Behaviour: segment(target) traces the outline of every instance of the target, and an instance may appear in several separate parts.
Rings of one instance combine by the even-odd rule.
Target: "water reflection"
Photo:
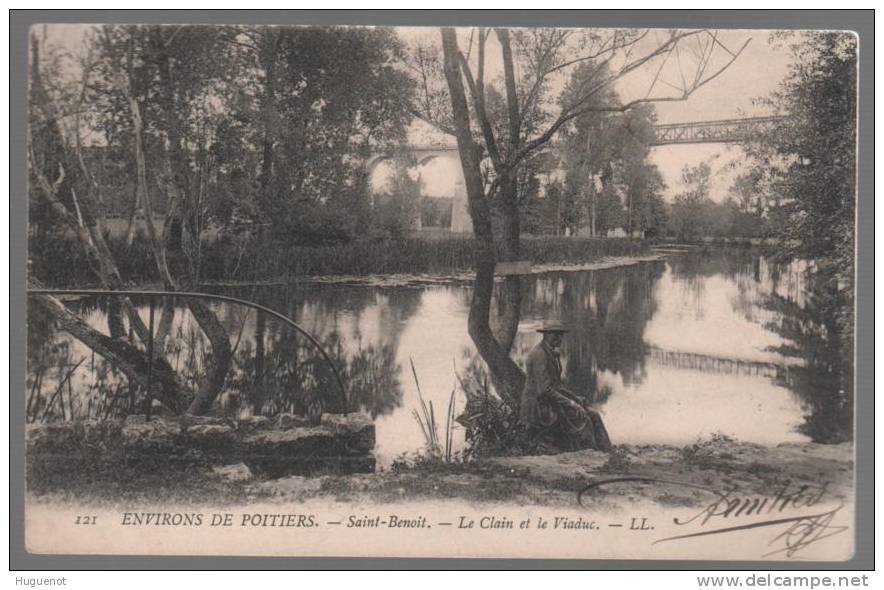
[[[845,411],[843,400],[832,406],[831,388],[844,389],[844,382],[832,383],[807,372],[838,351],[816,347],[816,364],[806,365],[809,343],[796,342],[795,328],[803,314],[812,314],[800,264],[776,264],[753,251],[719,249],[672,256],[666,260],[612,269],[526,276],[523,281],[522,314],[513,354],[521,360],[540,339],[536,327],[546,318],[560,318],[572,327],[563,349],[565,378],[569,388],[593,396],[616,443],[686,443],[718,431],[744,440],[770,444],[818,437],[808,425],[827,420],[828,413]],[[384,462],[420,448],[424,439],[411,413],[419,402],[409,363],[414,362],[423,395],[442,415],[458,373],[480,365],[466,331],[470,288],[456,285],[383,287],[316,284],[224,290],[227,294],[255,301],[283,312],[318,337],[344,375],[352,406],[376,418],[379,458]],[[233,305],[215,306],[236,350],[227,385],[259,413],[301,412],[310,396],[325,396],[334,410],[332,375],[316,350],[284,324]],[[138,393],[85,348],[53,330],[34,313],[29,318],[29,417],[49,420],[124,413],[137,406]],[[185,309],[178,307],[173,320],[173,333],[164,352],[167,361],[195,385],[200,381],[209,351]],[[108,324],[100,301],[80,309],[91,325],[106,331]],[[65,383],[65,410],[57,399],[46,409],[55,391],[76,364],[81,363]],[[455,444],[463,444],[463,431],[456,431]]]

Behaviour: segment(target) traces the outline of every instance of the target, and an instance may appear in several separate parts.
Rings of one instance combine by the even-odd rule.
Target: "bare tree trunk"
[[[274,132],[276,116],[275,98],[277,57],[280,43],[282,37],[280,32],[268,26],[264,31],[258,53],[258,60],[265,72],[264,89],[261,103],[262,131],[262,157],[259,175],[259,189],[257,243],[259,247],[263,247],[265,236],[265,218],[268,209],[270,197],[270,182],[273,174],[274,160]],[[259,264],[254,265],[254,276],[257,281],[262,271]]]
[[[510,275],[505,278],[501,289],[497,328],[495,332],[495,338],[504,350],[511,352],[517,332],[521,308],[521,278],[517,275]],[[499,198],[501,203],[503,246],[503,254],[504,260],[514,262],[520,260],[520,223],[518,205],[517,185],[515,179],[508,179],[501,183]]]
[[[262,413],[266,393],[264,376],[265,366],[265,347],[266,317],[263,311],[259,310],[257,312],[255,334],[255,378],[254,389],[251,401],[253,408],[253,413],[257,415]]]
[[[188,262],[189,272],[184,284],[187,289],[193,288],[197,282],[196,270],[198,263],[192,258],[198,249],[189,246],[191,240],[199,240],[200,236],[193,233],[196,211],[188,190],[187,158],[183,148],[183,140],[181,132],[183,125],[179,117],[170,60],[158,28],[154,32],[154,43],[159,55],[159,69],[161,89],[159,96],[168,142],[166,156],[168,169],[171,173],[168,184],[170,204],[164,229],[164,246],[176,238],[170,234],[175,215],[179,216],[181,233],[180,242]],[[232,352],[228,333],[215,314],[205,303],[197,299],[188,299],[187,305],[197,323],[212,345],[212,360],[207,377],[187,411],[192,414],[203,414],[210,410],[213,402],[223,388],[232,359]],[[163,270],[174,288],[174,283],[167,265]],[[166,259],[158,257],[158,264]],[[149,226],[153,224],[153,219],[148,219]]]
[[[214,313],[202,301],[189,301],[188,306],[201,329],[205,333],[212,345],[211,364],[205,381],[188,408],[186,413],[199,415],[207,413],[224,385],[232,358],[232,353],[227,332]]]
[[[129,216],[125,238],[125,243],[128,248],[132,246],[136,233],[136,221],[139,204],[138,193],[139,195],[139,187],[137,181],[136,183],[133,192],[131,212]]]
[[[476,275],[468,322],[468,331],[480,354],[488,366],[501,394],[511,403],[516,401],[524,380],[524,374],[509,355],[509,347],[501,346],[490,328],[490,308],[493,292],[496,257],[490,207],[485,195],[480,165],[481,150],[472,139],[468,107],[459,64],[459,53],[455,30],[450,28],[442,28],[442,38],[445,75],[450,92],[457,143],[463,171],[474,231],[476,251]]]
[[[29,152],[32,168],[45,199],[56,214],[75,232],[87,255],[91,269],[104,288],[116,290],[124,287],[118,268],[105,241],[97,208],[88,190],[82,191],[78,205],[80,216],[72,214],[69,207],[73,205],[80,168],[67,151],[58,121],[58,115],[43,85],[39,64],[39,44],[36,37],[32,37],[31,107],[41,109],[45,122],[45,159],[43,170],[59,174],[58,180],[51,184],[41,170],[32,146]],[[147,329],[128,297],[122,297],[121,303],[135,332],[143,342],[147,342]],[[122,322],[117,318],[113,318],[114,336],[118,335],[117,330]]]

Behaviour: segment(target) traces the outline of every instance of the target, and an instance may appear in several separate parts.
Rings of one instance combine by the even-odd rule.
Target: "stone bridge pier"
[[[403,156],[415,157],[417,170],[433,161],[443,160],[451,163],[456,175],[453,192],[450,196],[452,200],[452,209],[450,231],[454,233],[467,234],[472,233],[472,225],[468,207],[468,203],[464,180],[457,149],[455,145],[409,145],[397,150],[383,151],[372,154],[365,164],[369,178],[381,163]],[[417,219],[413,225],[417,229],[421,229],[420,210],[418,209]]]

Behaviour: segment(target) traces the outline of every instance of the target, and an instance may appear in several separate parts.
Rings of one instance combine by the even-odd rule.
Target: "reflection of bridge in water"
[[[654,125],[654,138],[650,145],[655,146],[680,145],[706,143],[741,143],[761,137],[765,132],[768,132],[785,117],[766,116]],[[409,144],[373,153],[364,164],[370,175],[381,162],[404,156],[412,156],[418,168],[438,158],[447,159],[458,159],[457,146],[454,142],[444,143]],[[451,232],[467,232],[471,231],[463,179],[459,177],[455,183],[452,213]],[[545,149],[555,149],[558,144],[552,141]]]
[[[650,347],[650,358],[662,366],[710,373],[765,377],[788,383],[791,378],[791,369],[790,365],[759,361],[754,361],[712,356],[703,354],[664,350],[656,347]]]

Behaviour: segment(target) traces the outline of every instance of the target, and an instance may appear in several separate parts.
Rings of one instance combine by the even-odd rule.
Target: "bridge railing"
[[[166,298],[178,299],[195,298],[244,306],[275,318],[294,330],[306,339],[317,351],[330,370],[335,382],[334,386],[343,414],[349,413],[349,397],[341,373],[330,355],[316,337],[284,314],[269,307],[250,301],[225,295],[197,292],[142,290],[67,289],[29,288],[27,292],[28,296],[47,295],[59,297],[70,296],[93,297],[109,297],[107,296],[146,298],[148,302],[148,337],[145,351],[148,361],[147,365],[145,413],[149,419],[155,397],[153,384],[156,359],[154,348],[155,326],[155,311],[158,301],[162,304]]]

